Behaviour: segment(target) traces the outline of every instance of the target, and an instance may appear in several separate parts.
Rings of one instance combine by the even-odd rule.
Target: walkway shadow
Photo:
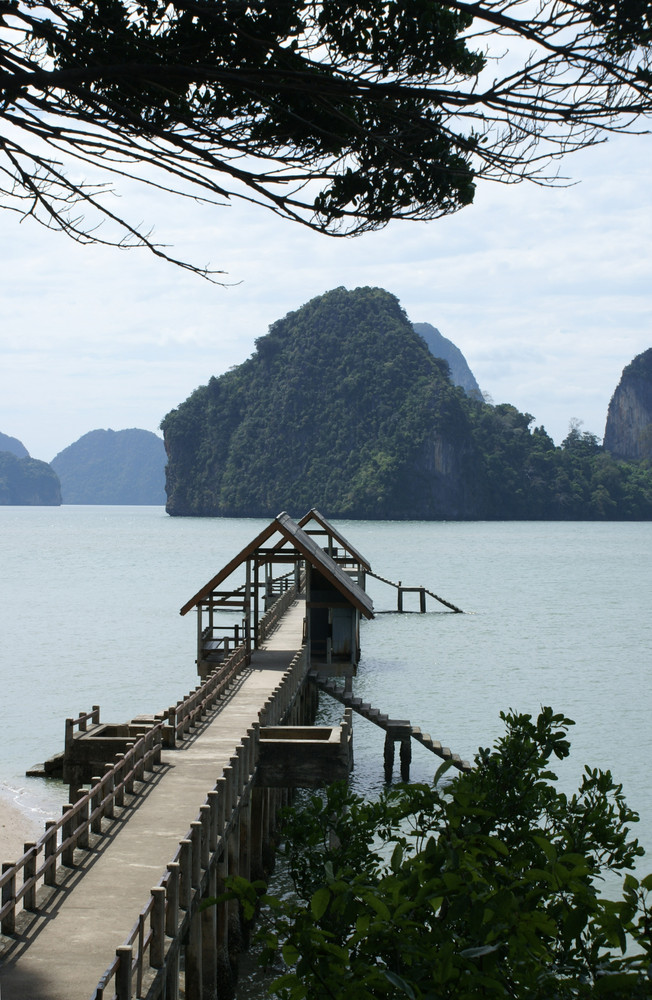
[[[12,985],[16,977],[15,965],[28,948],[53,919],[87,872],[93,868],[120,834],[133,814],[149,797],[160,782],[172,768],[172,764],[160,763],[146,782],[136,782],[135,795],[125,795],[125,803],[123,807],[116,806],[114,818],[102,818],[102,834],[90,834],[89,849],[79,848],[74,851],[74,867],[58,866],[57,871],[57,887],[42,886],[37,892],[37,911],[20,910],[16,916],[16,933],[10,937],[5,936],[0,939],[0,1000],[11,1000],[13,995],[18,1000],[27,1000],[32,994],[26,983],[24,992],[7,993],[2,980],[2,971],[12,966]]]

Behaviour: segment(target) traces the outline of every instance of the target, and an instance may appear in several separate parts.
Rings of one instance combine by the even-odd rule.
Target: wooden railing
[[[88,848],[91,833],[97,835],[102,833],[102,818],[113,818],[115,806],[123,806],[125,793],[132,795],[137,791],[137,783],[142,784],[149,778],[160,758],[162,745],[176,745],[199,722],[221,697],[248,660],[243,646],[239,647],[206,681],[165,713],[158,716],[156,722],[122,754],[117,754],[114,763],[106,765],[105,775],[93,780],[90,790],[79,789],[77,801],[63,805],[61,818],[57,821],[48,821],[43,835],[34,843],[25,843],[23,855],[15,862],[3,863],[0,878],[0,933],[9,935],[15,932],[17,911],[21,902],[25,910],[36,911],[36,894],[39,884],[56,888],[58,866],[74,867],[74,853],[77,848]],[[75,729],[85,733],[88,721],[99,725],[100,707],[94,705],[92,711],[66,721],[65,738],[72,741]]]
[[[222,853],[232,831],[245,792],[253,783],[258,757],[258,726],[277,724],[288,716],[308,669],[306,647],[297,654],[259,714],[259,721],[236,748],[235,755],[205,802],[158,885],[154,887],[135,924],[100,981],[94,995],[95,1000],[128,1000],[142,996],[145,982],[169,961],[171,952],[178,954],[179,944],[206,888],[200,873]],[[151,728],[111,764],[107,764],[105,774],[80,794],[77,801],[63,806],[61,819],[47,822],[45,832],[35,843],[25,844],[24,854],[14,863],[2,865],[0,919],[0,932],[10,935],[15,932],[17,912],[21,904],[26,911],[37,911],[37,886],[55,887],[62,882],[61,868],[76,867],[75,851],[91,847],[91,836],[110,832],[102,827],[103,819],[114,819],[116,809],[125,806],[125,795],[136,796],[160,761],[164,732],[180,741],[221,696],[248,660],[242,646],[198,688],[160,717]],[[86,721],[99,719],[98,708],[86,714]],[[80,726],[83,714],[73,724]]]
[[[258,622],[258,640],[259,644],[263,643],[276,626],[281,618],[288,608],[297,598],[297,586],[289,586],[265,613]],[[280,578],[285,581],[287,577]]]
[[[117,755],[115,763],[107,765],[105,774],[93,782],[89,791],[81,791],[76,802],[62,806],[62,815],[59,820],[47,822],[44,834],[34,843],[24,844],[24,854],[14,863],[3,863],[0,878],[1,895],[0,916],[0,931],[4,934],[15,933],[17,909],[22,900],[24,910],[37,910],[36,895],[38,885],[57,887],[59,867],[75,868],[74,853],[77,848],[88,848],[91,834],[100,834],[102,830],[102,818],[113,818],[115,806],[123,806],[125,793],[134,795],[137,782],[144,783],[160,760],[162,737],[160,722],[148,731],[122,754]]]
[[[175,743],[183,739],[185,735],[220,699],[238,674],[249,662],[245,646],[240,646],[199,685],[182,700],[168,709],[167,715],[168,723],[174,735]]]
[[[417,587],[412,587],[402,586],[401,580],[397,583],[386,578],[369,570],[366,574],[396,589],[397,591],[397,611],[403,612],[403,594],[412,592],[419,593],[420,597],[420,612],[424,613],[426,609],[426,594],[430,596],[443,605],[447,607],[455,613],[463,614],[464,612],[460,608],[436,594],[427,588],[421,586]]]
[[[86,732],[88,728],[88,722],[97,725],[100,723],[100,706],[93,706],[91,712],[81,713],[79,717],[75,719],[68,718],[65,722],[65,744],[67,747],[74,737],[75,730],[82,732]]]
[[[229,839],[236,829],[240,811],[254,786],[259,755],[259,726],[279,724],[290,712],[307,672],[307,649],[302,647],[259,714],[259,721],[248,732],[236,749],[230,763],[207,796],[197,816],[157,885],[152,888],[150,898],[141,911],[135,924],[101,978],[90,1000],[138,1000],[142,997],[158,998],[165,995],[168,966],[177,960],[182,940],[188,935],[190,925],[207,893],[211,873],[226,853]],[[188,1000],[196,1000],[187,982],[185,994]],[[189,960],[186,955],[186,975]]]
[[[387,715],[346,690],[338,686],[334,678],[322,676],[317,669],[311,675],[318,687],[345,706],[350,708],[397,739],[414,739],[431,752],[444,760],[448,760],[460,771],[467,772],[472,769],[472,765],[438,741],[433,739],[418,726],[414,726],[407,720],[393,720]]]

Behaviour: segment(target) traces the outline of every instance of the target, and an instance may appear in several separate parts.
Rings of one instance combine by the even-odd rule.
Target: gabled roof
[[[269,539],[276,533],[282,534],[283,541],[278,547],[280,551],[287,542],[292,543],[296,551],[316,568],[367,618],[373,618],[373,602],[367,593],[352,580],[349,576],[287,513],[282,512],[180,609],[180,614],[184,615],[210,594]]]
[[[371,571],[371,566],[367,559],[360,553],[317,509],[313,508],[300,519],[298,523],[301,528],[305,528],[312,520],[318,523],[325,532],[333,537],[344,550],[367,571]]]

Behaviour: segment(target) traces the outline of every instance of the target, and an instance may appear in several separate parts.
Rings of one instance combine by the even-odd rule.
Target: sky
[[[562,169],[575,183],[550,190],[525,183],[517,185],[479,184],[475,203],[450,218],[424,223],[394,223],[381,232],[343,240],[321,236],[250,206],[204,207],[121,184],[115,208],[155,229],[155,238],[172,246],[175,254],[225,271],[226,287],[215,286],[150,255],[147,251],[76,245],[66,237],[0,211],[0,431],[20,439],[33,457],[47,461],[92,429],[140,427],[157,433],[161,419],[200,385],[244,361],[273,322],[333,287],[378,286],[396,295],[412,322],[429,322],[461,349],[480,386],[495,403],[508,402],[529,413],[560,443],[573,419],[602,438],[609,401],[625,365],[652,345],[652,136],[617,136],[606,144],[568,157]]]

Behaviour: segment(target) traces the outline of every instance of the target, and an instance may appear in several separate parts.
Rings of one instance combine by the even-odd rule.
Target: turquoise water
[[[480,745],[488,745],[502,732],[499,711],[508,708],[535,713],[545,703],[575,719],[572,757],[559,771],[563,785],[577,784],[584,763],[611,768],[642,817],[638,835],[652,853],[652,790],[647,766],[652,754],[652,627],[649,605],[652,592],[652,524],[441,522],[339,522],[343,532],[382,575],[409,585],[424,585],[468,612],[454,616],[433,602],[427,615],[393,613],[396,592],[376,580],[368,582],[379,615],[362,627],[362,656],[355,692],[394,717],[407,718],[468,759]],[[57,508],[0,508],[1,551],[0,598],[0,671],[3,748],[0,763],[0,787],[49,815],[59,812],[63,792],[56,783],[24,778],[26,768],[63,748],[64,719],[100,704],[103,720],[121,722],[137,714],[162,710],[195,686],[195,619],[178,615],[179,607],[255,535],[264,522],[247,519],[172,519],[159,507],[65,507]],[[355,719],[355,786],[371,792],[382,785],[382,732],[363,720]],[[437,760],[415,745],[412,772],[414,778],[431,776]]]

